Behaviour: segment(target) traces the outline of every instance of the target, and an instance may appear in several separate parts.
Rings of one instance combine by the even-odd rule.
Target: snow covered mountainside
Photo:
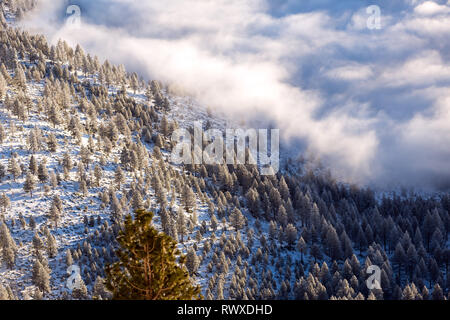
[[[255,165],[175,165],[170,162],[172,132],[179,127],[192,128],[194,121],[201,119],[206,126],[222,129],[228,125],[211,111],[199,106],[189,98],[172,94],[169,88],[156,81],[145,82],[136,74],[85,53],[81,47],[71,48],[63,40],[51,46],[42,35],[32,35],[7,24],[13,16],[3,1],[0,12],[0,274],[0,299],[109,299],[103,283],[105,265],[115,261],[116,238],[124,216],[141,207],[156,212],[155,226],[178,241],[180,250],[188,256],[186,266],[193,281],[201,285],[203,297],[209,299],[444,299],[450,291],[449,265],[450,196],[446,193],[433,198],[391,196],[377,200],[372,190],[338,183],[328,174],[319,171],[290,169],[273,176],[262,176]],[[68,268],[74,265],[80,268],[83,282],[80,289],[72,290],[67,284],[69,277]],[[367,269],[373,265],[380,267],[380,287],[367,287]],[[18,7],[30,4],[14,1]]]

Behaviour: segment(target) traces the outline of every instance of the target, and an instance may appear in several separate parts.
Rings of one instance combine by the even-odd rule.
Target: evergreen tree
[[[79,185],[79,192],[85,197],[87,196],[88,192],[88,190],[87,185],[85,180],[84,179],[82,180],[81,181]]]
[[[20,166],[17,162],[14,156],[11,156],[9,163],[8,169],[11,174],[11,176],[12,174],[15,182],[16,180],[16,178],[20,176],[22,173],[21,167]]]
[[[41,183],[45,183],[48,180],[49,176],[47,168],[46,161],[44,160],[39,164],[38,171],[38,178]]]
[[[194,210],[196,206],[196,200],[195,195],[191,188],[190,189],[189,185],[185,184],[181,195],[181,200],[187,212],[192,212],[192,210]]]
[[[54,258],[57,254],[58,250],[57,249],[57,243],[55,237],[49,233],[48,232],[47,239],[47,251],[50,258]]]
[[[245,218],[241,212],[238,208],[235,208],[232,212],[230,216],[230,222],[231,224],[235,229],[237,231],[243,228],[245,224],[246,223]]]
[[[294,225],[290,224],[288,224],[285,231],[286,233],[286,239],[290,249],[294,245],[297,239],[297,230]]]
[[[104,299],[105,299],[109,297],[109,295],[105,288],[105,279],[99,276],[97,276],[93,288],[93,299],[99,299],[97,300]]]
[[[303,259],[304,255],[307,251],[307,247],[306,243],[303,238],[304,237],[300,237],[300,238],[297,243],[297,248],[298,250],[301,254],[301,261],[303,264]]]
[[[29,165],[29,172],[33,174],[34,175],[36,175],[38,171],[38,165],[35,157],[33,156],[35,155],[31,155]]]
[[[3,193],[0,198],[0,205],[2,209],[3,214],[6,210],[11,204],[9,197],[4,193]]]
[[[177,220],[176,222],[178,235],[181,236],[181,243],[183,243],[184,242],[184,238],[187,234],[186,219],[183,211],[180,207],[177,214]]]
[[[36,259],[34,264],[33,267],[33,283],[43,292],[49,292],[51,291],[50,284],[50,275],[48,271],[42,264],[39,260],[40,259]]]
[[[31,197],[33,196],[33,193],[32,193],[35,187],[35,178],[33,174],[29,173],[28,173],[25,180],[23,188],[25,192],[30,193]]]
[[[66,263],[67,267],[69,267],[73,265],[73,259],[72,254],[70,249],[67,249],[66,252]]]
[[[55,228],[58,228],[58,223],[60,219],[61,215],[61,213],[56,203],[54,202],[53,202],[50,208],[49,215],[50,219],[53,221]]]
[[[192,248],[188,250],[186,257],[186,266],[191,276],[195,274],[200,264],[199,258],[198,257],[194,250]]]
[[[120,166],[117,166],[115,173],[115,182],[118,186],[118,190],[122,189],[121,188],[121,184],[124,183],[125,179],[125,176]]]
[[[435,300],[444,300],[444,295],[442,289],[438,283],[436,283],[433,289],[432,295],[432,299]]]
[[[157,231],[152,225],[153,213],[140,210],[135,213],[135,219],[128,215],[125,220],[123,229],[119,233],[117,240],[120,246],[116,253],[119,261],[107,267],[106,271],[107,275],[106,288],[113,293],[113,299],[150,300],[158,300],[191,299],[199,297],[200,288],[193,286],[186,271],[181,267],[185,262],[185,257],[176,258],[180,254],[176,248],[176,242],[166,235]]]
[[[80,300],[86,299],[88,294],[87,288],[85,283],[83,279],[81,277],[79,283],[77,287],[73,289],[72,293],[72,297],[75,299]]]
[[[57,152],[58,142],[54,134],[52,133],[50,133],[47,139],[47,145],[50,152]]]

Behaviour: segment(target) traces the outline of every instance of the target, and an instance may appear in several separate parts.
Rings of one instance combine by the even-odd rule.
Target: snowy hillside
[[[71,48],[63,40],[52,46],[41,35],[31,35],[13,27],[8,7],[2,4],[0,46],[0,206],[1,213],[0,240],[0,299],[75,299],[110,298],[103,285],[104,267],[115,260],[116,238],[125,216],[141,208],[156,212],[155,225],[178,241],[178,246],[187,257],[186,266],[193,281],[201,286],[205,299],[440,299],[449,294],[450,284],[448,273],[450,216],[450,195],[444,194],[432,198],[391,196],[378,199],[370,189],[341,184],[323,170],[308,170],[282,155],[289,167],[275,176],[262,176],[255,165],[175,165],[170,162],[172,132],[179,127],[192,129],[194,121],[203,120],[204,124],[222,130],[231,123],[188,97],[169,94],[168,88],[156,81],[143,82],[137,74],[127,73],[124,67],[103,62],[83,51],[81,47]],[[381,289],[368,289],[366,268],[376,264],[381,270]],[[67,271],[72,265],[80,266],[83,283],[77,291],[66,284],[71,275]]]

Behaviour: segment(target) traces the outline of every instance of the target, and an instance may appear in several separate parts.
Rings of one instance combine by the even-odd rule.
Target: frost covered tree
[[[13,176],[14,180],[15,182],[16,180],[16,178],[20,176],[22,173],[21,167],[20,166],[17,162],[15,157],[13,156],[12,155],[9,161],[8,169],[9,173]]]
[[[79,191],[85,198],[88,194],[88,190],[87,185],[85,180],[83,178],[79,184]]]
[[[135,211],[139,209],[143,209],[143,199],[140,191],[135,189],[133,192],[132,201],[132,206]]]
[[[122,170],[120,166],[117,166],[116,170],[115,171],[114,179],[116,184],[117,184],[119,190],[121,189],[121,185],[125,182],[125,175]]]
[[[23,188],[26,193],[30,193],[31,197],[33,196],[33,190],[35,189],[35,185],[36,183],[34,175],[32,173],[28,173],[25,180],[23,187]]]
[[[180,207],[177,214],[177,219],[176,223],[178,235],[181,237],[181,243],[185,242],[184,241],[184,238],[187,234],[186,219],[183,211]]]
[[[77,300],[82,300],[86,299],[88,295],[88,291],[84,280],[81,278],[77,287],[73,289],[72,293],[72,297]]]
[[[107,291],[105,287],[105,279],[99,276],[97,276],[95,282],[93,286],[93,290],[92,295],[94,300],[108,299],[110,295]]]
[[[56,152],[58,147],[58,142],[55,135],[52,133],[50,133],[47,139],[47,146],[49,151],[52,152]]]
[[[56,203],[54,201],[50,207],[49,216],[52,222],[53,221],[55,229],[56,228],[58,228],[58,223],[61,217],[61,212]]]
[[[6,82],[5,78],[1,72],[0,75],[0,100],[4,100],[3,99],[7,91],[7,80]]]
[[[67,267],[69,267],[73,265],[73,259],[72,254],[70,249],[68,249],[67,248],[66,253],[65,259]]]
[[[121,218],[123,213],[123,209],[121,204],[119,200],[117,198],[114,192],[112,193],[110,209],[114,220],[119,221]]]
[[[49,174],[47,168],[46,161],[45,159],[39,164],[38,171],[38,178],[41,183],[45,183],[49,178]]]
[[[49,233],[48,232],[47,239],[47,252],[50,258],[54,258],[57,254],[58,250],[57,249],[57,243],[55,237]]]
[[[241,229],[245,226],[246,220],[242,213],[241,212],[238,208],[235,208],[232,212],[229,219],[231,224],[235,229],[237,231]]]
[[[26,87],[26,79],[24,71],[19,65],[15,70],[14,81],[15,84],[22,89],[25,89]]]
[[[6,210],[11,204],[10,198],[4,193],[2,193],[2,195],[0,197],[0,206],[2,209],[3,214]]]
[[[183,188],[181,196],[181,200],[183,204],[185,209],[187,212],[191,212],[195,209],[196,205],[196,200],[195,195],[190,186],[186,184],[185,184]]]
[[[6,171],[4,165],[2,164],[0,164],[0,183],[6,175]]]
[[[186,257],[186,267],[188,270],[190,275],[193,276],[197,271],[199,267],[200,263],[199,259],[197,255],[193,249],[192,248],[188,250]]]
[[[291,249],[296,242],[297,240],[297,230],[294,225],[290,224],[288,224],[285,231],[286,235],[286,239],[288,244]]]
[[[36,259],[33,266],[33,274],[32,279],[37,288],[43,292],[49,292],[51,291],[50,284],[50,276],[49,272],[46,267],[45,268],[39,260],[40,259]]]
[[[103,171],[101,167],[98,165],[96,165],[94,169],[94,175],[96,180],[96,184],[98,188],[100,186],[100,182],[102,178],[103,173],[101,172]]]
[[[35,175],[37,174],[38,166],[36,159],[34,156],[35,155],[31,155],[29,163],[29,167],[28,167],[30,174],[31,172],[34,176]]]

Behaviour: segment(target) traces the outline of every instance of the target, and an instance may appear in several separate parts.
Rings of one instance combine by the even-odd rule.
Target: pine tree
[[[19,87],[23,89],[27,88],[26,87],[26,78],[23,70],[20,66],[15,69],[14,83]]]
[[[329,226],[326,235],[326,242],[328,249],[328,256],[333,260],[340,260],[342,257],[342,251],[339,237],[338,236],[335,229],[331,226]]]
[[[114,192],[113,191],[111,199],[111,203],[110,207],[113,218],[117,221],[118,221],[121,219],[123,210],[122,206],[120,202],[117,198]]]
[[[47,168],[46,161],[44,160],[39,164],[38,171],[38,178],[41,183],[45,183],[48,180],[49,176]]]
[[[314,263],[316,263],[318,259],[319,260],[322,259],[322,252],[319,245],[315,243],[314,243],[311,248],[310,253],[311,255],[314,259]]]
[[[198,257],[194,250],[192,248],[190,249],[189,249],[187,254],[186,257],[186,266],[188,270],[190,275],[193,276],[197,271],[200,264],[199,258]]]
[[[6,93],[7,89],[7,83],[5,79],[5,78],[1,72],[0,75],[0,100],[2,101]]]
[[[10,300],[10,298],[7,290],[0,282],[0,301]]]
[[[73,265],[73,258],[71,252],[70,248],[69,250],[68,248],[66,251],[66,265],[69,267]]]
[[[290,224],[288,224],[285,231],[286,233],[286,238],[290,249],[294,245],[297,239],[297,230],[294,225]]]
[[[54,202],[53,202],[50,208],[49,215],[50,219],[53,221],[55,228],[58,228],[58,223],[60,219],[61,215],[61,212],[58,207],[56,203]]]
[[[108,298],[109,295],[105,288],[105,279],[99,276],[97,276],[93,288],[93,299],[96,300],[104,299]]]
[[[59,196],[59,195],[56,194],[53,198],[52,202],[53,202],[59,211],[61,215],[63,212],[63,205],[62,201]]]
[[[79,185],[79,192],[85,197],[87,196],[88,192],[88,190],[87,185],[85,180],[84,179],[82,180],[81,181]]]
[[[33,240],[32,238],[32,243],[35,250],[37,252],[41,249],[43,248],[43,243],[41,238],[40,238],[38,233],[36,232],[34,235]]]
[[[34,264],[33,267],[33,281],[36,286],[43,292],[49,292],[51,291],[50,286],[50,275],[48,271],[42,264],[39,260],[40,259],[36,259]]]
[[[403,248],[400,242],[396,246],[393,258],[393,262],[397,264],[398,272],[398,278],[401,279],[401,271],[402,267],[405,263],[407,258]]]
[[[0,205],[2,209],[2,212],[5,212],[6,210],[11,204],[9,197],[4,193],[3,193],[0,198]]]
[[[121,184],[125,181],[125,176],[120,166],[117,166],[115,173],[115,182],[118,186],[118,190],[122,189],[121,188]]]
[[[52,133],[50,133],[47,139],[47,145],[50,152],[57,152],[58,142],[54,134]]]
[[[243,228],[245,224],[246,223],[245,218],[241,212],[238,208],[235,208],[232,212],[230,216],[230,222],[231,224],[235,229],[237,231]]]
[[[72,293],[72,297],[75,299],[80,300],[86,299],[88,294],[87,288],[85,283],[83,279],[82,278],[78,279],[80,280],[77,287],[73,289]]]
[[[28,173],[25,180],[23,188],[25,192],[30,193],[31,197],[34,195],[32,193],[35,187],[35,178],[33,174],[29,173]]]
[[[133,193],[132,200],[132,206],[134,210],[142,209],[143,207],[143,200],[140,191],[139,191],[135,189]]]
[[[166,235],[157,231],[152,225],[153,213],[140,210],[135,213],[135,219],[128,215],[125,220],[123,229],[119,233],[117,240],[120,246],[116,253],[119,261],[107,267],[106,271],[107,275],[106,288],[113,293],[113,299],[148,300],[166,300],[199,298],[200,288],[193,286],[186,271],[181,267],[185,262],[185,257],[176,258],[180,254],[176,248],[176,242]]]
[[[94,175],[96,179],[96,184],[98,188],[100,186],[100,182],[102,177],[102,170],[100,166],[98,165],[96,165],[94,169]]]
[[[442,289],[438,283],[436,283],[433,289],[432,295],[432,299],[435,300],[444,300],[444,295]]]
[[[50,258],[54,258],[57,254],[58,250],[57,249],[57,243],[55,237],[49,233],[47,236],[47,251]]]
[[[54,190],[58,185],[58,177],[56,173],[55,172],[51,172],[50,175],[50,185]]]
[[[3,259],[7,267],[12,270],[14,268],[15,264],[15,258],[16,258],[14,250],[10,247],[9,246],[5,248],[3,248]]]
[[[6,171],[4,165],[2,164],[0,164],[0,183],[6,175]]]
[[[9,164],[8,168],[9,172],[13,175],[14,181],[16,181],[16,178],[20,176],[22,173],[22,171],[14,156],[11,156],[10,161],[9,159]]]
[[[64,169],[68,169],[66,170],[68,171],[72,170],[73,166],[72,160],[69,154],[66,152],[63,157],[63,165]]]
[[[297,249],[301,254],[301,261],[303,264],[303,259],[305,253],[306,255],[307,247],[306,242],[304,240],[301,236],[297,243]]]
[[[34,175],[36,175],[38,171],[38,165],[35,157],[33,156],[35,155],[31,155],[29,165],[29,171]]]
[[[187,212],[191,212],[195,209],[196,205],[196,200],[195,195],[191,188],[190,189],[189,185],[185,184],[181,196],[181,200]]]
[[[186,221],[184,213],[182,209],[180,207],[177,214],[177,220],[176,222],[178,235],[181,236],[181,243],[185,242],[184,241],[184,238],[187,234]]]
[[[288,187],[285,181],[284,177],[281,177],[279,185],[280,191],[280,193],[284,201],[288,201],[288,200],[290,196],[290,192]]]

